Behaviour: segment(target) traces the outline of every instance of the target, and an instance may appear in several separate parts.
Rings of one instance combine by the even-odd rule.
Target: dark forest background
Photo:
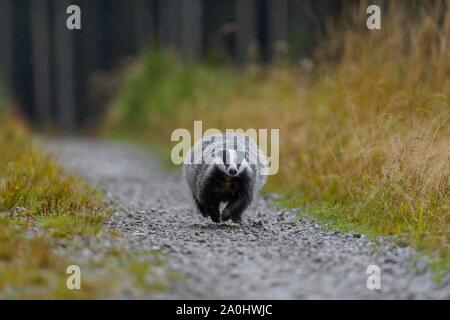
[[[324,33],[327,21],[337,17],[343,5],[342,1],[330,0],[130,0],[0,0],[0,70],[3,86],[14,101],[21,113],[27,116],[38,127],[52,126],[63,132],[72,132],[96,121],[100,112],[99,98],[106,93],[96,92],[98,81],[108,81],[98,75],[126,64],[143,51],[150,50],[172,49],[188,60],[219,64],[232,64],[242,68],[249,63],[265,64],[277,61],[295,61],[302,57],[310,55],[315,45]],[[70,30],[66,29],[67,7],[74,4],[81,8],[81,30]]]

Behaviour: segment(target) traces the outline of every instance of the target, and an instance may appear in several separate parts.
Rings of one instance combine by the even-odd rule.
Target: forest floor
[[[440,298],[450,299],[450,277],[445,277],[438,284],[426,259],[417,255],[411,248],[397,246],[384,239],[374,242],[359,234],[335,232],[309,218],[297,210],[277,209],[269,197],[261,197],[254,206],[245,213],[241,225],[229,223],[216,224],[204,219],[194,210],[189,192],[180,172],[166,172],[151,155],[128,145],[102,140],[73,139],[47,141],[46,149],[55,155],[59,164],[103,190],[115,213],[111,215],[106,227],[118,231],[126,244],[126,250],[140,254],[142,259],[154,260],[154,251],[160,254],[167,269],[173,276],[168,285],[158,292],[132,291],[121,292],[123,297],[157,298],[258,299],[346,299]],[[367,269],[372,264],[381,268],[381,290],[368,290],[367,285]],[[98,243],[95,251],[101,251],[102,243]]]

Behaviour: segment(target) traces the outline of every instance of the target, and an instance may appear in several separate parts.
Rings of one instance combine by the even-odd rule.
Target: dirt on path
[[[128,145],[101,140],[81,139],[64,139],[46,142],[47,148],[62,166],[92,183],[100,186],[115,209],[107,226],[119,229],[131,244],[130,250],[143,252],[147,249],[160,251],[168,268],[182,275],[178,281],[174,281],[164,293],[143,298],[267,299],[352,299],[435,298],[450,299],[450,281],[444,281],[438,284],[433,280],[433,273],[425,260],[416,258],[411,248],[394,246],[385,241],[375,244],[370,242],[362,235],[350,233],[345,234],[326,230],[319,224],[308,218],[297,219],[295,210],[277,209],[269,198],[260,198],[255,205],[244,214],[242,224],[215,224],[195,212],[187,186],[180,172],[165,172],[151,155]],[[380,266],[381,274],[381,289],[368,290],[367,285],[367,268],[372,265]]]

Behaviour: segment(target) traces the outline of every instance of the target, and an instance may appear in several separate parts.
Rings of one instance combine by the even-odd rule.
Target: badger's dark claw
[[[239,224],[242,222],[241,216],[239,215],[235,215],[231,217],[232,222]]]
[[[222,222],[221,221],[221,217],[219,212],[213,212],[215,213],[210,213],[210,216],[213,222],[218,223]]]
[[[219,217],[213,216],[211,216],[211,220],[216,223],[220,223],[222,221],[220,217],[219,215]]]
[[[221,218],[223,222],[224,220],[224,222],[229,220],[231,218],[231,214],[229,210],[225,209],[224,209],[221,214]]]

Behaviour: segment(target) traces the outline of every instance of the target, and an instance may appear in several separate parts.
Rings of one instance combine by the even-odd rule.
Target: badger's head
[[[213,161],[213,165],[228,176],[233,177],[238,177],[242,173],[248,170],[250,171],[251,169],[248,162],[245,157],[245,152],[237,151],[233,149],[226,149],[215,152],[215,156]]]

